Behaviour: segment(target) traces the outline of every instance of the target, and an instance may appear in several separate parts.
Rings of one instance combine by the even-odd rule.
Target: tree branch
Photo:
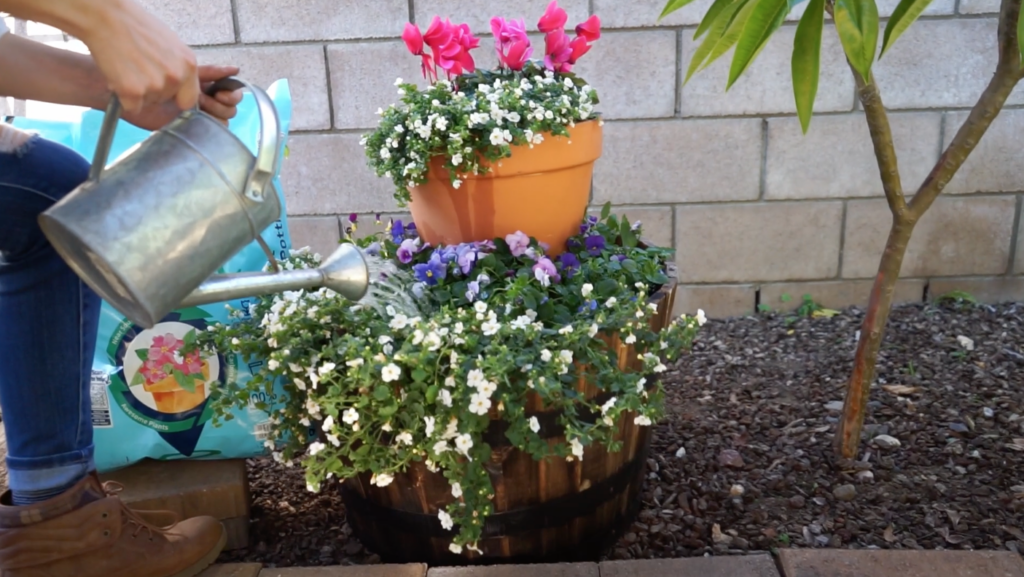
[[[891,211],[895,217],[902,220],[907,216],[907,205],[905,201],[889,120],[876,84],[871,74],[866,81],[850,66],[857,85],[858,95],[864,109],[885,195]]]
[[[968,157],[1002,109],[1005,102],[1024,74],[1021,63],[1016,31],[1022,0],[1002,0],[998,30],[999,58],[994,75],[980,98],[959,130],[909,204],[911,214],[915,219],[924,214]]]

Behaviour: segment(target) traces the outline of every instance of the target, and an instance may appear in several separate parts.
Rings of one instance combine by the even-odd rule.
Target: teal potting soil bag
[[[245,383],[263,365],[260,359],[225,358],[219,355],[181,355],[177,350],[210,324],[232,322],[226,306],[248,313],[248,298],[173,311],[152,329],[139,328],[104,301],[101,310],[98,339],[92,366],[91,393],[96,465],[101,473],[124,467],[148,457],[159,460],[247,458],[264,454],[264,442],[268,429],[268,414],[254,407],[256,401],[274,399],[252,399],[246,409],[234,409],[233,419],[213,425],[210,395],[227,382]],[[73,123],[19,118],[12,124],[63,144],[92,159],[103,118],[103,112],[89,110]],[[246,91],[235,118],[230,121],[229,129],[255,154],[261,125],[254,97]],[[279,174],[272,180],[281,203],[283,217],[261,233],[263,238],[280,259],[288,257],[291,244]],[[224,264],[219,272],[230,273],[261,271],[268,259],[255,240]],[[291,98],[287,80],[276,81],[266,91],[276,105],[281,126],[283,155],[291,120]],[[150,132],[120,121],[109,157],[113,160],[147,137]]]

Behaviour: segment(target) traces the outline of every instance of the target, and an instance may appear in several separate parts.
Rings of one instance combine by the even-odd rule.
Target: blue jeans
[[[89,391],[92,359],[96,343],[101,300],[64,262],[41,233],[36,217],[87,179],[89,164],[80,154],[64,146],[33,135],[29,141],[12,152],[0,152],[0,405],[7,438],[9,481],[16,505],[48,497],[78,481],[95,469]]]

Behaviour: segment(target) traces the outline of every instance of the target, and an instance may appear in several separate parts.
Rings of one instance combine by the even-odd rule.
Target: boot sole
[[[217,545],[192,566],[168,577],[194,577],[213,564],[219,556],[226,544],[227,538],[227,533],[222,524],[222,532]]]

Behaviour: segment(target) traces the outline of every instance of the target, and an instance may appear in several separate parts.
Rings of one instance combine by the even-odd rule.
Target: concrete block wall
[[[692,33],[711,0],[702,0],[656,24],[665,0],[560,0],[573,25],[595,12],[603,19],[605,34],[577,68],[599,92],[607,121],[604,153],[595,171],[594,206],[611,200],[618,210],[643,221],[652,240],[676,247],[683,287],[678,299],[680,313],[703,307],[712,317],[749,313],[760,303],[776,309],[796,306],[804,294],[833,307],[865,303],[890,222],[862,111],[834,28],[825,28],[816,116],[807,135],[801,133],[792,95],[790,58],[799,8],[761,53],[744,77],[726,94],[728,56],[681,85],[695,47]],[[197,48],[201,61],[240,64],[244,77],[262,84],[288,77],[295,97],[291,154],[282,171],[295,242],[330,250],[349,213],[396,213],[389,182],[376,178],[366,166],[359,137],[374,127],[376,108],[395,102],[394,80],[420,78],[418,60],[407,53],[399,36],[406,21],[425,26],[435,14],[470,23],[475,33],[488,32],[490,16],[523,17],[533,26],[549,0],[145,0],[145,4]],[[1024,184],[1024,88],[1019,88],[962,170],[918,226],[904,264],[897,300],[916,301],[960,288],[988,301],[1024,300],[1024,224],[1020,219]],[[914,190],[930,170],[983,89],[996,61],[997,0],[937,0],[874,69],[891,121],[905,189]],[[476,57],[481,65],[495,64],[487,35]],[[881,15],[887,18],[898,1],[879,0]]]

